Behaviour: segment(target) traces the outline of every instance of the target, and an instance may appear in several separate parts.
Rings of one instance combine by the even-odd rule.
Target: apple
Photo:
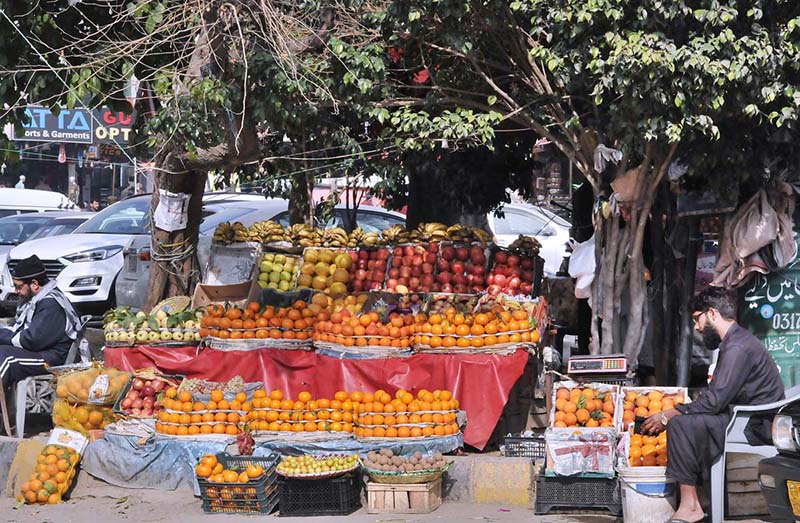
[[[529,271],[523,270],[521,275],[521,279],[525,282],[532,283],[533,281],[533,275],[532,271]]]
[[[367,269],[368,265],[368,261],[360,258],[356,265],[357,269],[363,270]]]
[[[441,292],[446,293],[453,293],[453,287],[448,283],[446,283],[441,286]]]
[[[400,276],[403,278],[410,278],[412,274],[412,270],[410,266],[403,266],[400,270]]]
[[[378,290],[381,288],[382,284],[380,281],[373,281],[369,286],[369,290]]]
[[[422,266],[420,265],[413,265],[411,268],[411,276],[414,277],[420,277],[422,274]]]
[[[435,282],[435,278],[434,278],[433,274],[427,273],[420,278],[420,282],[421,286],[423,286],[427,288],[432,288]]]
[[[371,259],[367,262],[367,269],[371,271],[372,270],[375,268],[376,261]]]
[[[495,275],[492,273],[491,273],[487,276],[486,281],[487,285],[489,285],[490,286],[495,284]]]
[[[403,255],[406,257],[412,257],[415,253],[414,246],[410,245],[406,245],[404,248]]]
[[[356,281],[362,281],[366,279],[367,272],[362,269],[360,269],[356,271],[355,277]]]
[[[510,255],[508,258],[508,265],[512,267],[515,267],[520,265],[521,260],[520,256],[516,255]]]
[[[465,270],[465,266],[463,262],[459,261],[454,261],[456,262],[451,263],[451,271],[455,274],[463,274]]]
[[[497,265],[493,270],[494,273],[498,275],[506,275],[508,271],[507,267],[504,265]]]
[[[481,265],[471,265],[470,268],[470,273],[474,275],[483,275],[485,272],[485,268]]]
[[[388,273],[388,277],[393,279],[397,279],[400,275],[400,270],[394,267],[389,269]]]
[[[455,258],[456,256],[456,251],[453,247],[447,246],[442,249],[441,255],[443,260],[445,260],[449,261]]]
[[[447,272],[442,272],[438,274],[436,278],[439,283],[444,285],[445,284],[450,284],[452,280],[453,276],[451,273]]]
[[[468,288],[466,284],[462,284],[460,285],[455,285],[453,288],[454,292],[460,294],[464,294],[468,293]]]
[[[460,247],[456,249],[456,258],[461,261],[465,261],[470,258],[469,257],[469,250],[465,247]]]
[[[520,287],[521,283],[520,277],[514,276],[508,280],[508,287],[511,289],[516,290]]]
[[[350,255],[352,262],[356,262],[359,258],[358,251],[357,251],[352,250],[347,253]]]
[[[533,287],[531,283],[525,282],[520,285],[520,293],[524,295],[531,295],[533,291]]]
[[[385,261],[389,259],[389,253],[388,249],[379,249],[377,252],[377,259],[385,262]]]
[[[501,288],[505,286],[507,282],[507,278],[506,278],[505,274],[495,274],[493,280],[494,284],[495,284]]]
[[[449,271],[450,265],[448,261],[443,259],[444,260],[439,260],[436,265],[439,272],[444,272]]]
[[[436,254],[432,253],[426,253],[424,256],[424,261],[427,263],[431,264],[435,264],[437,260]]]
[[[498,285],[489,285],[487,289],[488,294],[492,296],[497,296],[501,291],[501,287]]]
[[[426,262],[422,265],[421,269],[423,274],[432,274],[434,271],[434,266],[432,263]]]
[[[359,252],[358,250],[358,255],[359,259],[364,260],[368,260],[369,258],[369,252],[365,250],[360,250]]]
[[[432,243],[427,245],[427,249],[426,247],[427,252],[435,254],[439,252],[439,244],[437,243]]]
[[[130,412],[131,415],[136,416],[140,416],[141,414],[141,410],[138,408],[133,408]]]
[[[391,266],[395,268],[400,267],[402,264],[402,257],[393,257],[391,261]]]
[[[414,266],[418,266],[422,264],[423,262],[423,257],[420,255],[416,255],[412,257],[412,265]]]
[[[142,392],[143,396],[147,397],[147,396],[151,397],[155,395],[155,391],[151,385],[145,385],[145,386],[142,390]]]
[[[505,264],[507,263],[508,259],[508,255],[506,252],[502,251],[496,251],[494,260],[496,265]]]
[[[386,283],[386,286],[387,290],[394,290],[395,288],[398,284],[396,277],[394,278],[389,278]]]
[[[153,415],[153,408],[144,408],[140,411],[140,415],[144,417],[148,417]]]
[[[395,247],[392,253],[395,258],[399,258],[403,256],[404,249],[401,247]]]
[[[404,256],[402,259],[402,266],[409,267],[412,265],[412,257],[410,256]]]
[[[465,274],[458,272],[459,273],[455,273],[453,277],[453,281],[456,286],[465,286],[468,282],[467,276]]]
[[[362,280],[356,280],[352,282],[353,290],[356,292],[360,292],[364,290],[364,281]]]

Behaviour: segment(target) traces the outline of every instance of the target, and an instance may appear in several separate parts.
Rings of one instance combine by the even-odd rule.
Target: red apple
[[[487,289],[488,294],[492,296],[497,296],[501,291],[501,287],[498,285],[490,285]]]
[[[393,250],[393,256],[396,257],[402,257],[404,249],[401,247],[395,247]]]
[[[533,275],[532,271],[527,271],[523,270],[521,275],[521,279],[525,282],[532,283],[533,281]]]
[[[446,283],[441,286],[441,292],[446,293],[453,293],[453,287],[448,283]]]
[[[460,247],[456,249],[456,258],[461,261],[465,261],[470,258],[469,257],[469,250],[465,247]]]
[[[379,249],[377,252],[377,259],[380,260],[384,261],[388,260],[389,256],[389,252],[388,249]]]
[[[400,267],[402,264],[402,257],[393,257],[391,261],[391,266],[397,268],[395,267]]]
[[[416,255],[412,257],[412,265],[414,266],[418,266],[422,264],[423,262],[423,257],[420,255]]]
[[[453,247],[447,246],[442,249],[441,255],[443,260],[445,260],[449,261],[455,258],[456,256],[456,251]]]
[[[472,274],[477,275],[483,275],[485,272],[483,265],[471,265],[469,268],[469,272]]]
[[[389,290],[394,290],[398,283],[396,279],[394,278],[389,278],[386,283],[386,289]]]
[[[366,270],[368,265],[368,261],[363,259],[359,259],[356,265],[357,267],[357,269]]]
[[[353,262],[357,261],[359,259],[358,252],[359,251],[349,251],[348,253],[350,256]]]
[[[492,273],[491,273],[487,276],[486,281],[486,283],[491,286],[492,285],[494,285],[495,281],[495,275]]]
[[[448,272],[442,272],[437,275],[436,280],[441,284],[449,284],[452,280],[452,274]]]
[[[364,269],[360,269],[356,271],[355,278],[356,281],[362,281],[367,279],[367,273]]]
[[[406,245],[404,248],[404,256],[408,257],[412,257],[414,254],[414,247],[411,245]]]
[[[475,286],[483,288],[484,286],[485,288],[485,281],[482,275],[475,275],[473,281]]]
[[[356,292],[360,292],[364,290],[364,281],[362,280],[356,280],[352,282],[352,284],[353,290]]]
[[[437,243],[432,243],[427,246],[427,252],[435,254],[439,252],[439,244]]]
[[[383,272],[385,272],[387,268],[387,263],[385,259],[380,259],[375,261],[374,269]]]
[[[370,259],[367,263],[367,268],[368,270],[372,270],[375,268],[376,260],[374,260]]]
[[[533,287],[531,283],[522,283],[520,286],[520,293],[526,295],[531,295],[533,291]]]
[[[432,288],[435,282],[434,276],[431,274],[424,274],[420,279],[420,281],[421,285],[426,287],[428,288]]]
[[[365,250],[360,250],[358,253],[359,259],[366,260],[370,259],[369,258],[369,252]]]
[[[408,266],[404,266],[400,269],[400,273],[401,277],[406,278],[410,278],[412,273],[412,268]]]
[[[519,277],[515,276],[512,276],[508,281],[508,287],[515,290],[519,288],[521,284],[521,281]]]
[[[405,256],[402,259],[402,266],[406,267],[410,267],[412,265],[412,261],[413,257],[407,256],[409,257]]]
[[[508,265],[512,267],[520,266],[519,265],[521,261],[521,260],[520,256],[516,255],[510,255],[508,258]]]
[[[437,260],[436,254],[432,253],[426,253],[424,256],[424,261],[427,263],[431,264],[435,264]]]
[[[419,288],[420,284],[420,279],[416,277],[412,277],[409,281],[409,287],[411,290],[415,290]]]
[[[449,261],[445,260],[439,260],[437,263],[437,268],[439,272],[444,272],[449,271],[450,267]]]
[[[465,266],[463,262],[460,261],[456,261],[451,264],[451,269],[454,274],[463,274],[465,271]]]
[[[506,264],[508,259],[508,255],[506,252],[502,251],[497,251],[495,254],[495,264]]]
[[[454,292],[460,294],[464,294],[468,293],[468,287],[464,284],[460,285],[455,285],[453,288]]]
[[[434,271],[434,265],[431,263],[427,262],[422,264],[422,273],[427,274],[432,274]]]
[[[467,276],[465,274],[461,273],[456,273],[453,277],[453,281],[456,286],[461,285],[461,286],[465,286],[468,282]]]
[[[501,288],[505,286],[507,281],[506,275],[502,274],[495,274],[493,279],[494,283],[495,284]]]
[[[369,286],[369,290],[379,290],[381,287],[381,282],[380,282],[374,281],[376,282],[372,282]]]
[[[398,278],[400,275],[400,270],[396,268],[390,268],[388,272],[388,277],[394,279]]]

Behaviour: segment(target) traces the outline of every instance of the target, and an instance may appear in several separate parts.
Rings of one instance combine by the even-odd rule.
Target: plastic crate
[[[536,481],[536,491],[535,514],[546,514],[555,509],[571,510],[578,509],[604,509],[616,516],[622,516],[621,496],[617,478],[592,478],[571,476],[567,477],[547,477],[543,475],[538,475]]]
[[[241,456],[230,456],[224,453],[216,454],[218,462],[222,464],[224,468],[240,472],[250,465],[259,465],[264,468],[264,474],[258,479],[249,481],[245,484],[219,483],[211,482],[203,478],[198,478],[202,501],[203,511],[210,513],[262,513],[267,514],[274,511],[278,503],[278,490],[276,468],[281,456],[275,454],[265,457]]]
[[[360,471],[331,479],[311,480],[303,480],[279,478],[279,516],[286,517],[302,517],[332,515],[347,515],[353,513],[361,507],[361,489],[362,485]]]
[[[540,433],[536,433],[531,437],[525,437],[518,435],[510,436],[506,436],[504,440],[504,455],[507,457],[527,457],[537,461],[544,461],[546,458],[546,444],[544,434],[544,430]]]

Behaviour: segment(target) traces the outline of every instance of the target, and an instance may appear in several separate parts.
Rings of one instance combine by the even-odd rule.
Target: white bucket
[[[677,508],[677,495],[678,485],[673,481],[666,478],[666,467],[627,467],[619,470],[619,474],[624,523],[662,523],[670,519]]]

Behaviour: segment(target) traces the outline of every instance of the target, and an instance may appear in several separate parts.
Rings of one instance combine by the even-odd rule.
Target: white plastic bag
[[[584,242],[575,244],[569,259],[569,273],[571,277],[576,279],[575,290],[575,296],[579,299],[586,299],[591,297],[591,288],[595,273],[596,264],[595,255],[595,239],[593,235],[591,238]]]

